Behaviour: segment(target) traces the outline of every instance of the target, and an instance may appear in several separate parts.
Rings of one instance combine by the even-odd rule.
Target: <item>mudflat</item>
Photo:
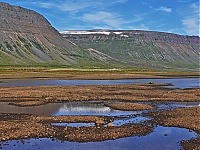
[[[132,136],[144,136],[152,132],[155,124],[166,126],[172,126],[190,129],[199,133],[200,107],[198,107],[173,109],[164,111],[153,111],[143,115],[152,117],[151,123],[146,122],[125,124],[120,126],[116,126],[112,125],[112,121],[115,120],[115,117],[95,116],[39,116],[27,114],[0,114],[0,141],[12,140],[16,139],[39,138],[45,137],[76,142],[81,142],[102,141]],[[22,107],[28,107],[40,105],[44,105],[48,103],[66,102],[73,101],[79,101],[102,100],[100,101],[110,102],[110,107],[114,109],[126,110],[143,110],[145,109],[154,110],[153,105],[139,104],[136,102],[150,102],[155,103],[159,101],[166,102],[200,102],[200,88],[184,89],[173,89],[165,88],[166,85],[155,83],[147,83],[145,84],[135,84],[113,85],[99,85],[65,86],[54,86],[22,87],[0,87],[0,102],[10,102],[10,105],[16,105]],[[181,144],[186,149],[200,149],[200,140],[198,138],[187,141],[182,141]],[[63,122],[76,123],[81,122],[90,123],[94,123],[94,126],[79,126],[81,127],[61,126],[54,125],[51,123],[61,123]]]

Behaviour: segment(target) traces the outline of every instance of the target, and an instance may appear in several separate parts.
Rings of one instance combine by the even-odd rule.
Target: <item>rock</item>
[[[103,120],[99,120],[101,119],[95,121],[96,126],[97,125],[104,125],[105,123],[105,121]]]
[[[108,123],[107,127],[114,127],[114,124],[112,123]]]
[[[48,101],[53,101],[55,99],[52,97],[46,97],[45,100]]]

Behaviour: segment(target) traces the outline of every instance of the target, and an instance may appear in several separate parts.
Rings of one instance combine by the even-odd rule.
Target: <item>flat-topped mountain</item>
[[[84,48],[92,48],[105,54],[108,55],[114,59],[119,61],[125,64],[136,66],[143,66],[157,68],[157,67],[164,68],[172,68],[193,69],[197,69],[199,66],[199,53],[200,51],[199,46],[200,38],[197,36],[189,36],[173,34],[169,33],[148,31],[134,30],[90,30],[86,31],[82,30],[73,30],[71,31],[64,31],[60,33],[66,38],[70,40],[80,46]]]

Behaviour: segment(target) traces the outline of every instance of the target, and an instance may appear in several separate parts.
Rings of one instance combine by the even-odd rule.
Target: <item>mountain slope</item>
[[[146,31],[128,30],[92,30],[88,31],[64,31],[60,33],[65,37],[78,45],[84,48],[92,48],[105,54],[113,58],[114,59],[126,64],[134,66],[143,66],[157,68],[174,68],[193,69],[197,69],[199,66],[199,53],[200,51],[199,46],[200,38],[196,36],[186,36],[174,34],[167,33]]]
[[[26,9],[21,7],[9,5],[9,4],[0,2],[0,65],[27,65],[31,66],[36,65],[60,65],[77,66],[84,61],[86,65],[94,61],[100,63],[101,61],[90,51],[86,49],[81,49],[76,45],[70,41],[62,37],[58,31],[54,29],[48,21],[42,16],[36,12],[31,10]]]

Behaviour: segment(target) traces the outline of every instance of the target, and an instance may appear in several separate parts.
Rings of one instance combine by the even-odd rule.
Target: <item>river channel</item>
[[[91,150],[95,149],[99,150],[101,149],[108,150],[112,149],[117,150],[131,150],[129,149],[138,150],[160,150],[158,149],[167,150],[172,150],[183,149],[180,145],[180,141],[189,139],[199,137],[200,135],[193,131],[189,131],[188,129],[173,127],[155,126],[154,131],[149,134],[145,136],[137,136],[122,138],[114,140],[110,140],[101,142],[92,142],[82,143],[74,142],[62,141],[55,139],[44,138],[32,139],[25,139],[0,142],[1,148],[8,150],[13,149],[23,150],[24,149],[33,150],[38,149],[59,150],[63,149],[70,150],[80,150],[84,149]],[[125,124],[134,123],[141,123],[148,120],[151,120],[152,118],[145,117],[141,114],[153,110],[137,111],[123,111],[115,110],[105,105],[113,101],[108,102],[102,101],[90,101],[86,102],[78,101],[79,102],[51,103],[45,105],[30,107],[20,107],[9,105],[9,102],[0,102],[0,113],[22,113],[29,114],[50,116],[73,115],[81,115],[85,116],[89,115],[98,116],[115,116],[119,117],[112,122],[116,126],[120,126]],[[166,88],[192,88],[199,87],[199,78],[174,78],[172,79],[143,79],[121,80],[4,80],[0,82],[0,86],[47,86],[51,85],[56,86],[80,85],[109,84],[124,84],[147,83],[149,82],[162,83],[173,85]],[[154,103],[150,102],[137,102],[148,104],[153,106],[156,110],[152,111],[167,110],[175,108],[188,107],[200,106],[200,102],[158,102]],[[51,125],[62,126],[94,126],[94,123],[56,123]]]

